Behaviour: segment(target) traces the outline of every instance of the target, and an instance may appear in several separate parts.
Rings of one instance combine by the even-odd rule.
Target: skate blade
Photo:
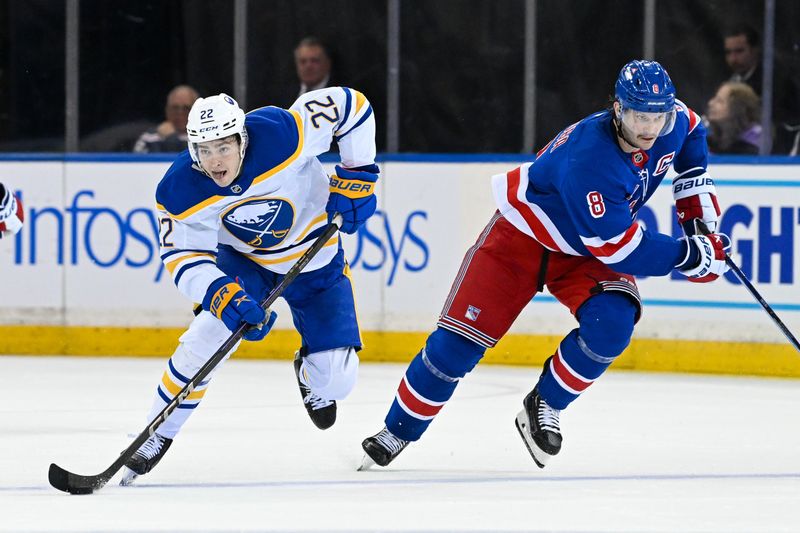
[[[525,410],[522,410],[517,416],[515,422],[516,427],[531,456],[536,464],[540,468],[544,468],[547,463],[552,456],[539,449],[533,441],[529,431],[530,421]]]
[[[119,486],[131,486],[134,482],[134,481],[140,476],[128,468],[124,467],[123,475],[120,481]]]
[[[376,465],[375,461],[371,459],[369,455],[365,453],[360,466],[358,466],[357,471],[366,471],[370,469]]]

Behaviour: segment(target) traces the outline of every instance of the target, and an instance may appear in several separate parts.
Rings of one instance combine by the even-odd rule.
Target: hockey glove
[[[713,180],[703,168],[695,167],[677,176],[673,181],[673,191],[678,219],[683,228],[684,232],[688,237],[700,233],[693,219],[700,219],[712,233],[716,231],[719,222],[720,212]]]
[[[246,340],[254,341],[263,339],[269,331],[274,323],[277,315],[274,311],[270,311],[269,317],[253,298],[248,295],[241,286],[228,276],[215,280],[209,287],[201,305],[204,310],[208,311],[223,322],[230,331],[234,331],[244,322],[254,326],[246,331],[243,336]]]
[[[17,233],[23,227],[24,216],[23,207],[21,201],[0,183],[0,238],[10,236]]]
[[[732,243],[727,235],[714,233],[706,235],[694,235],[681,238],[688,244],[685,259],[675,267],[693,282],[704,283],[716,280],[721,275],[728,271],[729,267],[726,263],[726,255]]]
[[[326,208],[329,223],[337,212],[341,214],[343,221],[340,230],[345,233],[351,234],[356,232],[376,210],[377,202],[374,192],[379,175],[379,166],[372,164],[352,169],[346,169],[336,164],[334,175],[330,179],[330,193]]]

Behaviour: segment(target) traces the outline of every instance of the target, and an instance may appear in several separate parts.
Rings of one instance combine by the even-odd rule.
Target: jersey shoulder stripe
[[[540,206],[528,200],[526,194],[529,182],[527,178],[531,163],[527,163],[507,173],[493,176],[492,185],[496,202],[502,215],[518,229],[537,240],[541,244],[552,251],[558,251],[571,255],[581,255],[564,237],[550,218]]]
[[[279,151],[272,160],[266,162],[263,166],[266,170],[255,177],[251,183],[260,183],[268,179],[288,166],[298,158],[302,151],[304,143],[304,137],[303,122],[299,113],[294,110],[285,110],[277,108],[267,108],[277,110],[281,112],[283,134],[277,139],[272,140],[277,143],[283,143],[283,150]]]
[[[688,129],[687,134],[692,132],[701,122],[701,117],[681,101],[676,99],[676,111],[684,116],[688,119]]]
[[[221,188],[216,186],[213,181],[204,174],[193,167],[193,162],[187,150],[179,155],[167,171],[159,183],[156,190],[156,198],[157,208],[168,213],[174,218],[183,219],[222,198],[218,194]]]

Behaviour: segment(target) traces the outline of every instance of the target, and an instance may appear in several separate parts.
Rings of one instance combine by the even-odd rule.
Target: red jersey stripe
[[[622,248],[633,240],[639,228],[638,222],[634,222],[628,229],[617,243],[608,242],[598,247],[586,246],[589,251],[596,257],[608,257],[613,255]]]
[[[529,206],[517,198],[517,191],[519,187],[521,178],[520,166],[519,167],[507,173],[508,184],[507,193],[507,198],[509,202],[520,214],[528,225],[535,236],[536,240],[552,250],[562,251],[551,236],[547,230],[533,212]]]

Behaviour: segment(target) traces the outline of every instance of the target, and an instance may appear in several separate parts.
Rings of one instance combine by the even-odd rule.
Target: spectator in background
[[[278,104],[288,107],[301,95],[310,91],[338,85],[339,84],[331,82],[331,73],[332,61],[328,50],[321,40],[311,35],[302,39],[297,45],[294,51],[294,60],[299,86],[293,86],[287,91]]]
[[[760,61],[761,50],[759,33],[752,27],[745,24],[732,26],[724,35],[724,49],[726,62],[731,72],[730,81],[747,83],[759,94],[761,90],[762,76]]]
[[[773,71],[772,121],[775,132],[772,154],[789,154],[794,136],[792,132],[800,123],[800,85],[789,70],[776,58]],[[747,83],[759,97],[762,91],[763,73],[761,61],[762,55],[759,32],[748,24],[738,24],[731,27],[724,35],[724,48],[726,62],[731,72],[729,81]]]
[[[720,85],[715,95],[708,103],[708,108],[706,117],[707,141],[710,152],[718,154],[758,154],[762,136],[761,117],[761,104],[760,99],[753,89],[745,83],[728,81]]]
[[[187,147],[187,139],[186,126],[189,112],[193,104],[199,95],[195,89],[187,85],[178,85],[169,92],[165,107],[165,114],[166,120],[156,127],[145,132],[139,137],[134,146],[134,153],[180,152]]]

